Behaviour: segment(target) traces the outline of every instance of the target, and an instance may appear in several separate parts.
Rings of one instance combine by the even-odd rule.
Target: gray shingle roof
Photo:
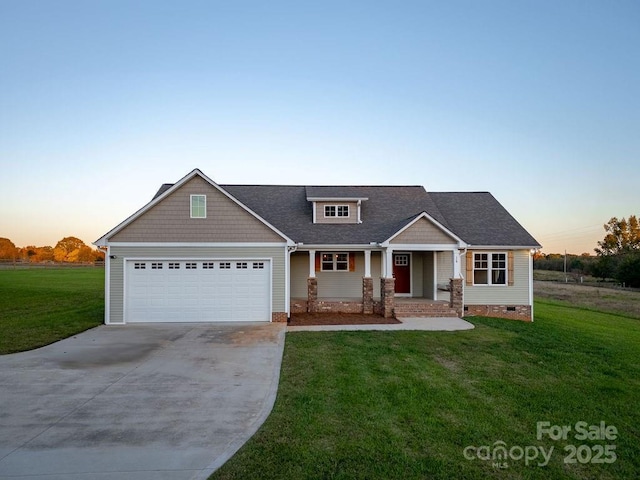
[[[296,242],[308,244],[364,244],[383,242],[422,213],[425,212],[467,243],[473,245],[482,245],[539,247],[538,243],[504,208],[489,192],[427,193],[422,186],[376,186],[320,187],[253,185],[219,185],[236,198]],[[369,198],[362,202],[362,224],[312,224],[312,205],[307,196],[321,197],[350,198]]]
[[[539,243],[522,227],[489,192],[426,192],[422,186],[295,186],[273,185],[218,185],[295,242],[310,244],[359,244],[380,243],[388,239],[422,213],[426,213],[468,244],[480,246],[503,246],[540,247]],[[312,203],[308,198],[367,198],[362,203],[361,224],[313,224]],[[155,199],[170,188],[173,184],[163,184],[154,197]]]

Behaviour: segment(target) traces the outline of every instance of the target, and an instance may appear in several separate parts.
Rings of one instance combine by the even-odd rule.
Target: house
[[[176,183],[163,185],[151,201],[94,243],[106,252],[106,324],[153,322],[284,321],[295,312],[351,312],[376,313],[386,316],[445,316],[486,315],[532,321],[532,252],[541,246],[488,192],[429,193],[421,186],[324,186],[218,185],[197,168]]]

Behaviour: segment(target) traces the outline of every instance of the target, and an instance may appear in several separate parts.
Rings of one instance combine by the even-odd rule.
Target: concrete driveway
[[[204,479],[227,460],[259,427],[271,411],[277,390],[286,326],[282,324],[175,324],[102,326],[38,350],[0,357],[0,478],[63,480],[126,480]]]

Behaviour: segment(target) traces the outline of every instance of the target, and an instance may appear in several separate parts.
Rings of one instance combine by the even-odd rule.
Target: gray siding
[[[442,286],[446,285],[448,286],[453,275],[453,252],[451,251],[436,252],[437,266],[437,284]],[[437,300],[442,300],[446,301],[450,300],[450,291],[437,290]]]
[[[513,255],[514,259],[513,271],[514,277],[514,284],[511,286],[480,286],[464,285],[464,303],[468,305],[529,305],[529,286],[530,282],[529,273],[529,250],[515,250]]]
[[[336,201],[334,202],[315,202],[316,212],[316,223],[348,224],[353,224],[357,223],[357,202],[345,202]],[[324,209],[325,205],[349,205],[349,217],[324,217]]]
[[[109,242],[282,242],[283,238],[199,176],[196,176],[159,203],[143,214],[118,233],[109,238]],[[190,218],[190,198],[191,194],[206,195],[206,218]]]
[[[252,258],[271,259],[272,277],[272,312],[285,312],[285,248],[284,243],[282,247],[136,247],[110,247],[110,254],[115,255],[116,259],[110,259],[110,323],[123,323],[124,295],[124,263],[126,258],[180,258],[184,259],[243,258],[251,257]]]
[[[318,287],[318,298],[362,298],[362,279],[364,275],[364,252],[350,252],[355,258],[355,272],[327,272],[317,271],[316,275]],[[291,255],[291,298],[307,298],[307,281],[309,274],[309,252],[297,252]],[[371,271],[373,282],[373,290],[374,298],[380,298],[380,286],[381,256],[379,252],[372,252],[371,259]]]
[[[423,252],[423,294],[424,298],[433,299],[434,285],[434,277],[433,273],[435,252]]]
[[[422,218],[415,223],[392,240],[390,243],[395,244],[439,244],[446,245],[456,243],[453,239],[426,219]]]

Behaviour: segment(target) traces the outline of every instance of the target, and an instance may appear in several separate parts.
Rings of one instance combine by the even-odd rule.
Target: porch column
[[[365,268],[364,277],[371,277],[371,252],[370,250],[366,250],[364,251],[365,263]]]
[[[317,279],[315,275],[315,250],[309,250],[309,276],[307,282],[308,289],[307,306],[307,311],[311,313],[317,312]]]
[[[450,281],[450,302],[449,306],[456,311],[458,317],[462,318],[464,311],[463,284],[462,278],[451,278]]]
[[[452,251],[453,259],[453,278],[462,278],[461,275],[461,252],[459,251],[454,250]]]
[[[384,277],[388,279],[394,278],[393,277],[393,250],[391,247],[387,247],[385,251],[385,273]]]
[[[309,273],[308,277],[311,278],[315,278],[315,250],[309,250]]]

